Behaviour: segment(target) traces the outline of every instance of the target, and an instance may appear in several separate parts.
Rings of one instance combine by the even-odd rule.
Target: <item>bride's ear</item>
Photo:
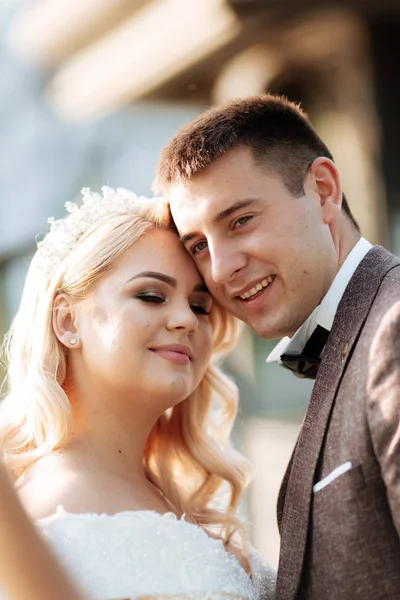
[[[81,348],[81,342],[77,328],[75,324],[74,306],[73,304],[66,294],[62,293],[56,296],[53,305],[52,321],[53,329],[58,340],[67,348]]]

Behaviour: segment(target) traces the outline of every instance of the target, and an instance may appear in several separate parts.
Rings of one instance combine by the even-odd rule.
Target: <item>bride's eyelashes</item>
[[[144,291],[146,292],[141,292],[135,295],[136,298],[144,302],[149,303],[162,304],[165,300],[165,299],[159,292],[151,291]]]
[[[166,300],[166,298],[158,292],[149,290],[150,291],[144,291],[136,294],[135,297],[140,300],[146,303],[153,304],[163,304]],[[203,301],[190,302],[190,306],[192,311],[197,314],[204,315],[210,315],[212,303],[213,302],[205,300]]]
[[[210,315],[211,309],[211,307],[207,307],[206,305],[198,304],[190,304],[192,311],[198,314],[205,315]]]

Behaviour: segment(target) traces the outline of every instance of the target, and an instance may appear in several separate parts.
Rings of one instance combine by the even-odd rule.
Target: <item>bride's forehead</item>
[[[134,263],[163,264],[172,268],[181,268],[185,266],[192,268],[194,263],[186,250],[181,244],[177,234],[168,230],[159,229],[155,229],[147,232],[140,237],[124,254],[124,261]]]
[[[146,233],[117,258],[109,272],[109,276],[125,274],[132,278],[141,272],[154,272],[161,273],[175,280],[177,284],[187,285],[192,287],[203,285],[203,280],[187,250],[183,247],[175,233],[167,230],[157,229]]]

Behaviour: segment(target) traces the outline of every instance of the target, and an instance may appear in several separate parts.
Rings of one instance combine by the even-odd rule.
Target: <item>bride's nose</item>
[[[189,303],[187,302],[183,302],[177,303],[173,306],[172,305],[168,315],[166,326],[168,330],[181,329],[185,330],[189,333],[191,333],[197,329],[198,325],[198,320],[197,316],[193,311]]]

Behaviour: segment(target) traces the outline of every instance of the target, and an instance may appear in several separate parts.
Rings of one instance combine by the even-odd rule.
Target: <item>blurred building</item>
[[[400,22],[400,3],[396,0],[181,0],[37,0],[33,3],[20,0],[0,0],[0,128],[3,152],[0,167],[0,321],[3,332],[16,309],[23,279],[36,237],[46,231],[46,216],[61,216],[65,201],[75,198],[83,184],[96,188],[104,184],[127,187],[148,195],[159,151],[177,129],[205,107],[232,98],[271,91],[301,102],[337,160],[344,182],[344,189],[365,236],[373,243],[380,243],[400,254],[400,173],[396,159],[397,141],[400,137],[398,110],[400,103],[400,79],[397,40]],[[276,491],[312,387],[273,365],[265,366],[265,358],[274,343],[258,340],[245,329],[240,350],[230,361],[230,368],[238,378],[242,394],[242,444],[256,465],[256,477],[249,503],[255,543],[272,563],[277,564],[277,534],[273,515]]]

